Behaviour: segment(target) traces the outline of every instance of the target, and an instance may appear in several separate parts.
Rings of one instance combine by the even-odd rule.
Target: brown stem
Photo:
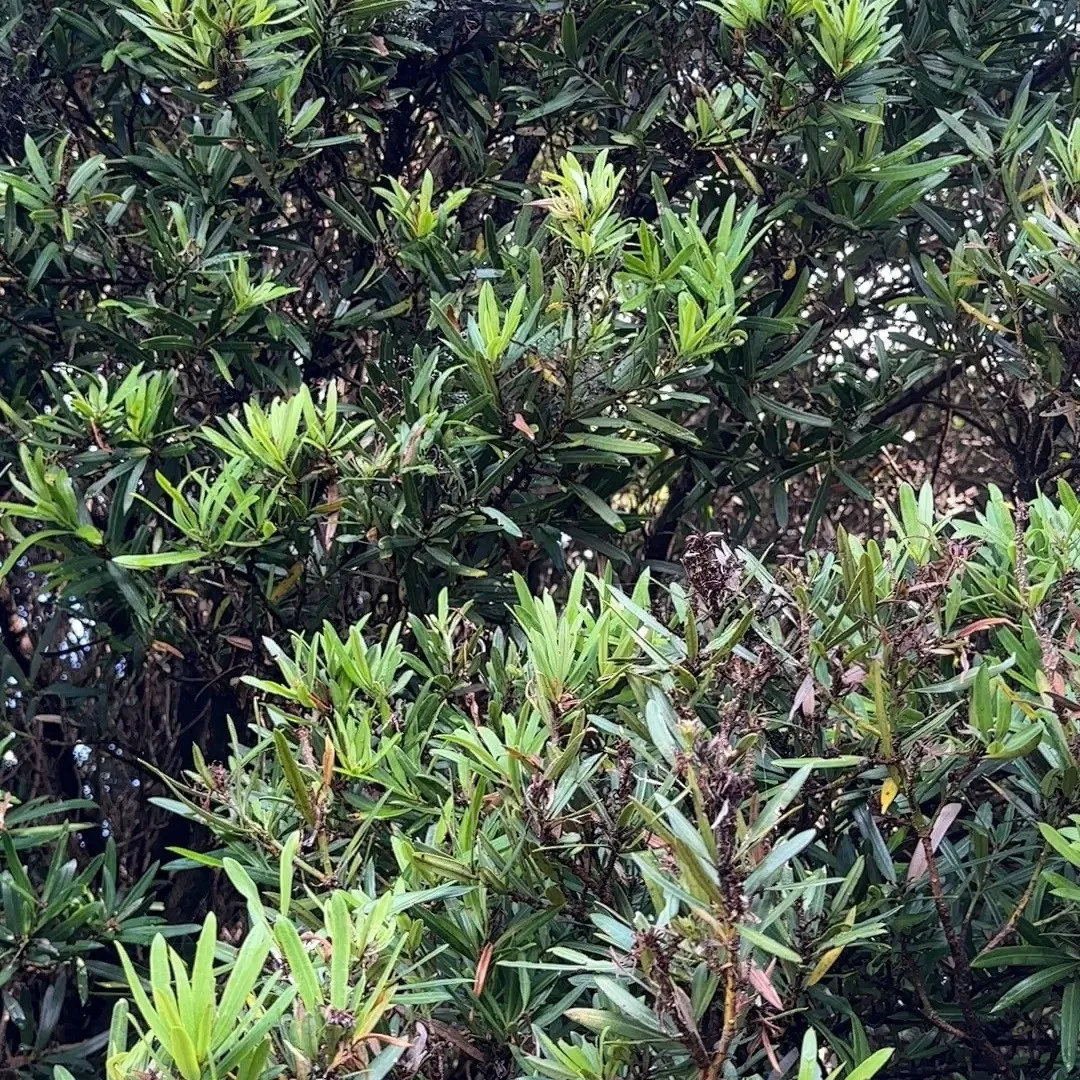
[[[940,1030],[954,1038],[967,1042],[967,1035],[939,1015],[930,1001],[921,978],[915,966],[910,957],[902,954],[901,958],[904,967],[920,1001],[922,1013],[928,1021]]]
[[[923,401],[927,395],[937,390],[963,371],[964,361],[957,361],[941,372],[924,382],[914,387],[874,413],[870,420],[870,425],[879,426],[898,414]]]
[[[723,1029],[715,1052],[707,1067],[702,1074],[702,1080],[718,1080],[729,1055],[736,1029],[737,1017],[737,1003],[736,999],[737,973],[734,964],[729,964],[725,977]]]
[[[1042,868],[1047,858],[1048,849],[1044,846],[1035,866],[1032,876],[1016,907],[1006,922],[994,935],[977,956],[981,956],[994,949],[1009,937],[1015,931],[1016,925],[1028,903],[1031,899],[1041,875]]]

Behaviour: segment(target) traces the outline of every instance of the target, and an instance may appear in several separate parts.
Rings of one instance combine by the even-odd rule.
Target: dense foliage
[[[1077,707],[1064,693],[1074,684],[1080,503],[1063,485],[1060,505],[1039,497],[1018,521],[998,492],[974,522],[938,520],[928,497],[904,488],[898,521],[883,545],[842,535],[836,551],[770,573],[747,553],[702,537],[685,557],[689,589],[641,578],[631,592],[577,570],[561,611],[521,580],[509,629],[480,628],[443,596],[432,615],[410,622],[415,651],[366,638],[364,624],[268,644],[278,667],[277,679],[250,678],[259,695],[252,725],[235,731],[227,762],[197,764],[162,803],[204,824],[214,839],[200,851],[179,850],[171,867],[220,866],[243,910],[244,935],[216,941],[213,913],[189,962],[156,938],[149,952],[149,997],[129,957],[130,942],[146,940],[145,919],[116,933],[133,1003],[119,1001],[109,1036],[109,1075],[256,1076],[543,1077],[562,1080],[668,1077],[1068,1076],[1075,1067],[1079,1041],[1080,817],[1075,815]],[[64,926],[112,901],[81,901],[93,878],[58,855],[44,885]],[[41,945],[57,974],[72,966],[60,930],[43,918]],[[7,834],[7,923],[33,885],[16,868]]]
[[[1080,144],[1076,4],[1009,0],[467,0],[0,0],[0,670],[6,683],[0,769],[0,1072],[197,1076],[541,1077],[581,1080],[795,1076],[1068,1076],[1080,1019],[1074,675],[1077,420]],[[981,514],[945,521],[898,479],[917,476]],[[873,494],[885,491],[901,519],[881,544]]]

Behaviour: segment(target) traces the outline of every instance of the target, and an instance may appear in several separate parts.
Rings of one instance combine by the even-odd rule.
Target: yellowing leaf
[[[881,810],[882,814],[886,812],[898,793],[899,785],[893,777],[888,776],[882,785],[880,795]]]
[[[733,162],[745,181],[754,193],[759,196],[763,195],[763,190],[757,179],[746,164],[737,154],[733,153],[731,155]]]
[[[822,979],[832,967],[843,951],[843,947],[838,947],[827,951],[821,956],[808,977],[806,985],[809,987],[814,985]]]
[[[285,576],[275,587],[271,594],[271,600],[276,602],[292,591],[298,582],[303,572],[304,566],[302,561],[296,561]]]
[[[962,309],[969,314],[985,325],[999,333],[1009,333],[1008,328],[995,319],[981,311],[965,300],[961,298],[957,301]]]

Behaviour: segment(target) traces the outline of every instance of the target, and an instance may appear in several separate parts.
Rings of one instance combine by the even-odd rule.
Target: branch
[[[965,365],[964,361],[956,361],[948,368],[925,382],[914,387],[881,408],[871,416],[869,423],[874,426],[878,426],[911,407],[925,402],[927,396],[937,390],[963,371]]]
[[[1048,849],[1045,844],[1036,864],[1031,878],[1015,909],[1006,922],[993,936],[976,957],[981,956],[994,949],[1009,937],[1015,931],[1016,925],[1033,895],[1048,854]]]

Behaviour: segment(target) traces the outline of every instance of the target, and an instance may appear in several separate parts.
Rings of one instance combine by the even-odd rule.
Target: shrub
[[[360,623],[342,637],[330,628],[274,646],[278,679],[253,679],[260,698],[251,726],[236,732],[228,763],[198,763],[167,805],[206,824],[216,840],[207,851],[182,852],[170,868],[221,866],[246,908],[247,934],[239,951],[219,947],[220,972],[233,972],[214,998],[211,918],[190,973],[157,942],[151,953],[152,1005],[128,966],[139,1026],[110,1066],[117,1077],[154,1066],[184,1076],[257,1076],[276,1063],[295,1077],[370,1069],[369,1076],[469,1075],[554,1078],[834,1076],[1066,1076],[1076,1065],[1080,962],[1076,950],[1080,817],[1067,821],[1077,782],[1074,625],[1080,502],[1062,485],[1058,504],[1045,497],[1012,508],[996,490],[974,521],[937,518],[928,492],[906,490],[883,543],[841,535],[834,551],[769,571],[749,554],[702,535],[686,555],[687,590],[641,578],[630,593],[579,568],[563,604],[530,595],[521,579],[511,628],[481,627],[443,597],[434,615],[410,622],[415,651],[405,652],[397,631],[371,642]]]
[[[928,0],[592,0],[536,5],[504,0],[9,0],[0,21],[0,459],[0,673],[23,767],[5,778],[13,805],[98,825],[17,857],[0,850],[21,906],[5,912],[7,1063],[81,1071],[83,1027],[77,991],[118,989],[92,946],[127,940],[133,981],[150,965],[154,986],[109,1035],[114,1071],[258,1075],[265,1071],[457,1073],[766,1074],[812,1030],[832,1068],[918,1070],[998,1071],[1022,1035],[1034,1069],[1071,1068],[1072,978],[1012,942],[1069,956],[1070,690],[1068,495],[1045,499],[1077,464],[1076,12],[1055,4],[945,5]],[[930,502],[903,494],[901,538],[888,551],[833,528],[870,505],[881,467],[966,489],[958,458],[982,454],[992,479],[1033,507],[1028,558],[1008,562],[1004,516],[996,495],[984,523],[929,536]],[[200,948],[144,948],[107,914],[130,884],[134,916],[205,926]],[[734,548],[788,552],[830,540],[834,556],[763,567]],[[1014,962],[1032,998],[990,1001],[999,957]],[[145,872],[169,846],[183,869],[172,890]],[[1036,875],[1028,849],[1044,839],[1060,880]],[[66,985],[72,1023],[48,1031]]]
[[[34,736],[39,776],[56,773],[36,715],[62,717],[53,741],[119,748],[175,774],[192,739],[221,743],[224,714],[248,707],[232,693],[262,636],[428,613],[441,589],[498,619],[520,571],[534,590],[563,579],[579,560],[615,560],[626,582],[647,566],[670,577],[688,529],[722,527],[736,539],[810,541],[831,513],[868,499],[881,448],[912,423],[912,448],[948,484],[955,439],[991,451],[991,478],[1029,497],[1074,467],[1075,145],[1069,65],[1074,16],[1007,3],[986,13],[873,3],[574,4],[557,13],[516,3],[359,0],[74,1],[36,6],[14,0],[0,32],[2,274],[0,392],[4,456],[1,667],[17,685],[12,723]],[[143,811],[100,789],[110,821],[141,820]]]

